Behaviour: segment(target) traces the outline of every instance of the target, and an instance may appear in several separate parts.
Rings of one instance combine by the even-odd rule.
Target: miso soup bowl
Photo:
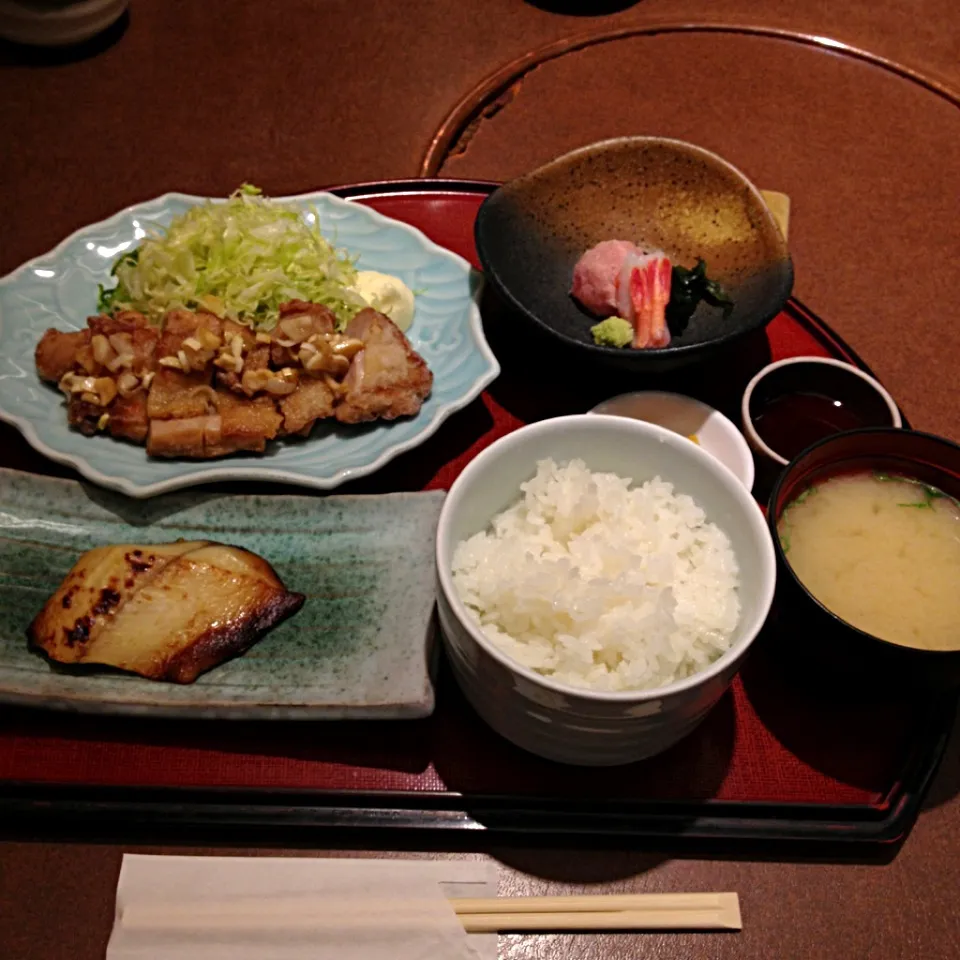
[[[714,458],[684,437],[660,426],[618,416],[586,414],[542,421],[517,430],[480,452],[454,483],[442,509],[437,533],[438,613],[444,644],[456,680],[478,714],[502,736],[534,754],[563,763],[598,766],[624,764],[662,752],[693,730],[713,707],[730,684],[768,614],[775,587],[774,550],[760,508],[737,478]],[[486,528],[493,517],[520,498],[520,484],[535,475],[538,461],[550,457],[560,464],[580,457],[592,471],[611,471],[640,483],[658,475],[674,484],[676,492],[690,494],[730,539],[740,567],[741,618],[728,651],[704,670],[685,680],[645,691],[599,692],[560,683],[513,660],[486,636],[457,594],[450,568],[457,543]]]
[[[808,487],[840,474],[873,471],[904,476],[935,487],[960,501],[960,446],[941,437],[901,428],[869,428],[836,434],[809,447],[786,466],[770,495],[767,518],[777,557],[778,581],[776,604],[777,627],[769,632],[776,650],[793,669],[801,663],[824,681],[836,680],[845,686],[885,686],[901,690],[906,686],[948,689],[960,688],[960,622],[957,626],[957,650],[944,651],[923,650],[892,643],[852,626],[816,599],[795,574],[778,536],[778,523],[789,504]]]

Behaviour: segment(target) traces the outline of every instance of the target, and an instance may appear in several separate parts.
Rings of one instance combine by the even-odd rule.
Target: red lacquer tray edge
[[[748,802],[743,801],[643,802],[628,811],[601,805],[587,806],[532,797],[467,797],[451,792],[385,792],[253,790],[247,788],[105,787],[8,782],[0,786],[0,811],[8,815],[7,822],[34,823],[43,831],[55,820],[60,829],[110,833],[118,824],[135,825],[140,830],[179,829],[229,832],[236,829],[316,829],[357,830],[399,828],[445,833],[464,830],[529,835],[698,839],[706,841],[769,840],[802,844],[894,847],[909,831],[945,751],[953,723],[955,703],[948,699],[930,713],[924,730],[891,792],[875,804],[831,804]],[[456,194],[489,195],[499,184],[480,180],[422,179],[368,182],[330,189],[347,200],[367,200],[390,195]],[[831,352],[870,372],[857,352],[801,301],[793,297],[784,309]]]

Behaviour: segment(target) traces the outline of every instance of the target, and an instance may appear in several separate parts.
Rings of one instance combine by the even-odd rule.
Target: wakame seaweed
[[[670,299],[667,308],[668,320],[677,323],[684,323],[689,320],[702,300],[713,306],[722,308],[724,317],[729,315],[734,305],[726,291],[721,285],[707,276],[705,260],[698,259],[695,267],[690,268],[674,265],[672,270]]]

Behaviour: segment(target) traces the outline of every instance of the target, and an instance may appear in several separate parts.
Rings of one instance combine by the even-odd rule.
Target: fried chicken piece
[[[83,400],[81,395],[75,394],[70,397],[68,403],[68,422],[87,437],[104,431],[117,438],[129,440],[138,444],[143,444],[147,437],[149,423],[147,415],[147,392],[141,389],[125,397],[118,395],[108,406],[100,406]]]
[[[29,640],[57,662],[109,665],[156,680],[190,684],[206,670],[247,650],[275,625],[301,608],[305,597],[288,591],[269,563],[257,555],[237,547],[206,541],[180,541],[166,544],[102,546],[83,554],[28,629]]]
[[[134,351],[144,369],[149,369],[150,360],[159,335],[149,324],[143,314],[128,310],[111,317],[101,315],[87,319],[87,329],[68,332],[52,329],[46,331],[37,345],[35,356],[37,371],[41,379],[59,383],[64,374],[76,370],[94,376],[104,372],[104,366],[95,361],[90,346],[91,339],[97,334],[107,337],[117,333],[129,335]]]
[[[206,312],[195,312],[182,309],[170,310],[165,316],[163,324],[163,336],[166,340],[166,345],[172,348],[175,353],[183,339],[196,333],[200,327],[206,327],[221,336],[223,331],[223,321],[214,315]]]
[[[291,300],[279,306],[279,320],[273,332],[274,342],[271,346],[271,362],[275,368],[295,365],[298,346],[291,347],[285,346],[276,341],[293,341],[298,345],[316,334],[327,335],[334,334],[336,327],[336,315],[324,305],[297,300]]]
[[[173,419],[202,417],[215,412],[215,397],[212,385],[212,366],[208,365],[201,370],[186,372],[159,364],[160,359],[171,357],[176,358],[183,348],[183,341],[193,336],[204,326],[219,337],[222,333],[222,322],[211,314],[197,314],[182,309],[168,312],[156,352],[158,366],[150,389],[147,408],[150,419]]]
[[[414,351],[406,337],[389,318],[372,309],[363,309],[349,323],[345,331],[346,336],[364,341],[364,349],[357,353],[343,382],[344,395],[334,410],[337,420],[344,423],[357,423],[381,418],[389,420],[416,414],[431,391],[433,376],[423,359]]]
[[[114,436],[142,443],[147,433],[146,394],[142,386],[143,376],[153,368],[154,351],[159,335],[140,313],[124,312],[112,317],[102,315],[88,318],[88,330],[69,333],[47,330],[37,348],[36,359],[39,376],[59,383],[70,374],[75,374],[73,387],[66,383],[68,422],[87,436],[105,430]]]
[[[309,318],[310,335],[317,333],[334,333],[336,325],[336,316],[332,310],[321,304],[298,300],[292,300],[279,305],[278,311],[279,317],[275,336],[281,336],[285,333],[295,332],[297,327],[290,322],[297,318]]]
[[[51,328],[44,333],[35,350],[35,361],[38,373],[41,379],[58,384],[63,376],[75,369],[79,351],[90,344],[91,333],[89,329],[70,332],[64,332]]]
[[[139,328],[148,329],[153,329],[145,316],[137,311],[120,311],[113,315],[102,314],[88,318],[88,325],[93,333],[98,333],[108,336],[116,333],[131,332]]]
[[[151,425],[147,443],[148,453],[153,456],[201,458],[212,458],[243,450],[263,452],[267,441],[277,435],[283,420],[270,396],[247,397],[240,395],[240,377],[217,378],[222,385],[217,390],[211,385],[213,365],[208,365],[201,371],[184,372],[165,367],[159,369],[153,381],[148,404]],[[205,327],[227,344],[237,335],[251,347],[253,370],[266,368],[268,344],[259,345],[267,349],[258,352],[255,337],[248,329],[229,320],[222,322],[212,315],[175,311],[168,315],[160,349],[161,356],[178,356],[187,340],[198,335],[200,328]],[[244,369],[251,360],[248,353]]]
[[[220,443],[221,427],[221,418],[219,414],[214,413],[199,416],[170,419],[151,419],[146,443],[148,456],[157,457],[176,457],[204,459],[207,445],[214,446]]]
[[[243,344],[243,370],[255,370],[268,369],[270,365],[271,347],[269,343],[258,342],[254,333],[249,327],[228,319],[223,322],[223,337],[225,343],[229,343],[232,337],[239,336]],[[215,376],[216,384],[239,394],[244,393],[241,383],[242,374],[231,370],[217,369]]]
[[[84,401],[79,394],[68,396],[67,405],[68,423],[86,436],[93,436],[98,432],[101,419],[105,413],[105,409],[101,406]]]
[[[282,398],[279,402],[280,411],[283,417],[283,435],[297,434],[308,436],[317,420],[333,417],[334,413],[335,393],[325,380],[308,377],[302,377],[296,391]]]
[[[243,450],[261,453],[265,451],[267,441],[275,438],[280,430],[283,420],[273,399],[268,396],[257,396],[251,399],[240,397],[226,390],[218,390],[216,398],[217,407],[221,422],[219,443],[208,441],[204,453],[204,457],[216,457]]]
[[[167,368],[159,367],[153,380],[149,394],[147,408],[150,419],[175,419],[204,416],[214,409],[214,391],[211,385],[211,375],[209,370],[187,373]]]
[[[147,391],[141,389],[128,396],[118,396],[106,411],[109,418],[106,429],[114,437],[129,440],[138,444],[144,444],[147,437],[149,423],[147,413]]]
[[[151,421],[147,445],[148,455],[159,457],[179,457],[195,459],[204,459],[223,456],[240,451],[264,452],[267,440],[276,437],[283,419],[271,397],[261,396],[249,399],[221,389],[214,393],[215,411],[201,416]]]
[[[127,353],[128,347],[133,359],[118,370],[112,371],[95,361],[97,374],[114,374],[126,369],[139,376],[154,369],[158,344],[161,338],[159,331],[151,325],[143,315],[134,311],[122,311],[113,316],[100,315],[88,319],[88,325],[92,336],[103,336],[107,338],[113,353]]]

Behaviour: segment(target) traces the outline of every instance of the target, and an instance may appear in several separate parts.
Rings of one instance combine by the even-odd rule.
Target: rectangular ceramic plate
[[[414,718],[430,715],[435,702],[431,676],[435,529],[444,494],[437,492],[318,498],[307,496],[247,496],[216,493],[173,494],[138,502],[76,482],[0,469],[0,702],[82,711],[215,718],[272,719]],[[159,683],[114,671],[60,667],[27,647],[26,627],[84,550],[108,543],[173,541],[180,538],[220,540],[258,553],[273,565],[288,589],[306,594],[305,607],[240,657],[214,668],[189,686]]]

